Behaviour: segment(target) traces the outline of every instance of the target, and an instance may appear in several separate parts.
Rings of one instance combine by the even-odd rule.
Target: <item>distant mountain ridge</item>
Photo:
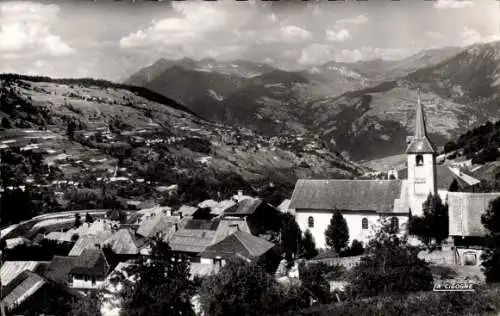
[[[130,84],[138,84],[175,100],[207,119],[235,126],[244,126],[268,135],[302,133],[313,133],[319,135],[332,149],[341,151],[347,156],[355,160],[363,160],[401,153],[404,149],[406,136],[412,133],[416,89],[421,87],[425,101],[431,136],[438,145],[443,145],[447,140],[472,126],[483,123],[488,119],[500,118],[498,103],[498,69],[499,43],[474,45],[466,48],[447,47],[422,51],[407,58],[397,61],[374,60],[349,63],[330,62],[298,71],[279,70],[271,66],[247,61],[238,64],[207,59],[200,61],[186,59],[156,63],[141,70],[126,81]],[[150,80],[135,80],[147,73]]]

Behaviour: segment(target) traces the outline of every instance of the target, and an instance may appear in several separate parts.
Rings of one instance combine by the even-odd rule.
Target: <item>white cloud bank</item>
[[[0,53],[3,58],[14,58],[32,54],[52,56],[57,57],[72,54],[75,50],[67,44],[58,36],[52,33],[50,29],[51,23],[56,19],[59,12],[59,7],[55,5],[47,5],[31,2],[7,2],[0,4],[0,20],[2,21],[0,29]]]
[[[438,9],[463,9],[471,7],[475,4],[472,0],[438,0],[434,3],[434,7]]]

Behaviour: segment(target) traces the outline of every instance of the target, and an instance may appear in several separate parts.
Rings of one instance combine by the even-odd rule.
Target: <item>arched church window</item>
[[[368,220],[367,218],[363,218],[362,221],[362,229],[368,229]]]
[[[311,215],[308,219],[308,226],[309,228],[313,228],[314,226],[314,219]]]
[[[416,165],[419,166],[423,166],[424,162],[423,156],[421,155],[417,155],[416,158]]]
[[[399,233],[399,221],[397,217],[392,217],[391,220],[391,228],[394,234],[395,233]]]

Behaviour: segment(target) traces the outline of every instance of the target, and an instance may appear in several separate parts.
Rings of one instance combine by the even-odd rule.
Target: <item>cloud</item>
[[[438,0],[434,3],[434,7],[438,9],[463,9],[471,7],[475,4],[472,0]]]
[[[351,25],[363,24],[368,22],[369,21],[368,17],[364,14],[361,14],[357,16],[352,18],[339,19],[341,20],[336,21],[336,24],[340,26]]]
[[[172,4],[174,9],[182,16],[177,16],[165,18],[158,21],[153,21],[149,27],[143,30],[139,30],[122,38],[119,45],[123,48],[139,48],[154,45],[160,45],[169,46],[186,44],[196,42],[202,40],[203,36],[221,27],[228,20],[228,16],[226,12],[218,9],[210,3],[198,3],[188,2],[180,3],[176,2]]]
[[[327,40],[336,42],[343,41],[344,41],[351,38],[351,36],[348,30],[346,29],[340,29],[339,31],[331,30],[326,30]]]
[[[5,58],[19,58],[23,56],[32,54],[58,57],[68,55],[73,53],[74,49],[67,44],[58,36],[52,33],[50,27],[53,21],[56,19],[59,12],[59,7],[55,5],[46,5],[30,2],[9,2],[0,5],[0,9],[2,24],[0,30],[0,54]]]
[[[353,62],[361,60],[370,60],[380,58],[388,60],[397,60],[408,56],[410,52],[405,49],[393,48],[377,48],[369,46],[365,46],[361,48],[353,49],[334,49],[331,45],[323,44],[312,44],[303,49],[302,50],[298,62],[302,65],[307,66],[326,63],[330,61],[347,62]]]
[[[279,42],[290,43],[288,44],[307,42],[313,38],[313,35],[309,31],[297,26],[292,25],[288,25],[280,28],[276,30],[270,32],[264,36],[264,41],[269,42]]]
[[[479,32],[475,29],[464,27],[464,28],[461,34],[463,47],[464,46],[466,46],[478,43],[487,43],[496,41],[500,41],[500,34],[492,34],[485,36],[484,36]]]
[[[330,28],[326,30],[326,40],[333,42],[342,42],[352,38],[351,34],[348,28],[351,26],[364,24],[368,22],[368,18],[365,14],[361,14],[354,17],[341,19],[337,20],[334,25]]]
[[[425,34],[429,37],[433,39],[439,39],[443,38],[443,35],[439,32],[431,31],[429,31]]]

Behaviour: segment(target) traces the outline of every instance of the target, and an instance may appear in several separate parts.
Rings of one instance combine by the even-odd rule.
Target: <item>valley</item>
[[[423,51],[400,61],[389,61],[379,60],[344,63],[331,62],[299,71],[287,71],[274,68],[268,65],[249,62],[222,62],[212,58],[196,61],[191,59],[171,60],[161,60],[141,70],[129,78],[125,83],[143,86],[162,95],[172,98],[206,119],[232,126],[243,126],[267,135],[279,135],[292,133],[311,133],[319,136],[328,147],[355,161],[363,161],[401,153],[405,150],[405,138],[412,132],[417,89],[421,88],[430,127],[429,133],[434,142],[441,147],[448,140],[466,129],[500,118],[496,77],[500,43],[480,44],[465,48],[448,47]]]

